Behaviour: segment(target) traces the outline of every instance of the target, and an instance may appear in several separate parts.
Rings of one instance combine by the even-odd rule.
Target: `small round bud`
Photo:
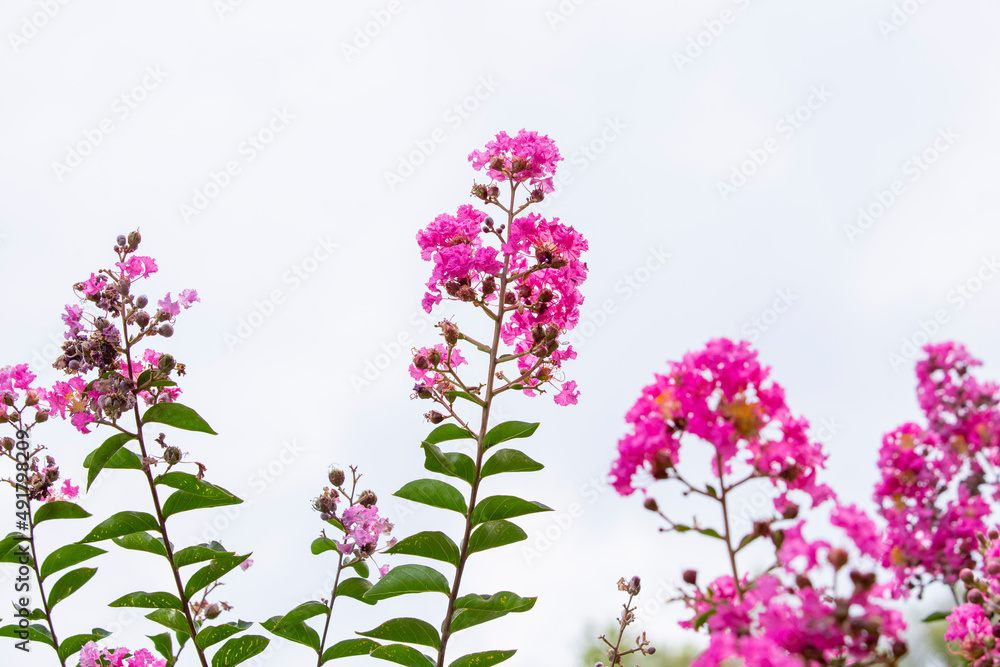
[[[49,410],[43,409],[39,409],[35,414],[35,422],[39,423],[43,423],[48,420],[49,416]]]
[[[684,582],[690,585],[697,585],[697,571],[693,569],[690,569],[683,572],[682,578]]]
[[[538,297],[538,301],[544,303],[550,302],[553,298],[553,293],[551,289],[546,288],[541,290]]]
[[[534,203],[543,201],[545,196],[541,188],[536,188],[531,192],[529,196],[529,200]]]
[[[425,385],[419,384],[414,386],[414,391],[417,397],[421,399],[428,399],[432,398],[433,394],[430,388]]]
[[[5,393],[3,396],[2,401],[5,405],[12,407],[14,406],[14,398],[13,394],[9,393]]]
[[[95,321],[94,325],[96,330],[101,331],[107,329],[110,325],[109,321],[103,317],[98,317]]]
[[[431,366],[435,367],[439,365],[442,359],[442,355],[440,351],[435,348],[432,348],[429,353],[427,358]]]
[[[517,303],[517,298],[514,292],[508,290],[505,295],[504,300],[506,305],[513,305]]]
[[[975,575],[973,571],[967,568],[963,568],[959,574],[959,578],[963,583],[967,585],[971,585],[975,583]]]
[[[849,559],[849,555],[848,552],[840,548],[835,548],[830,550],[828,557],[829,562],[834,566],[835,570],[839,570],[846,565]]]
[[[526,300],[530,298],[532,293],[532,289],[530,285],[523,284],[518,287],[517,292],[518,296]]]
[[[542,325],[536,324],[531,330],[532,339],[536,343],[542,342],[545,338],[545,330]]]
[[[490,295],[496,291],[496,287],[495,280],[493,276],[487,276],[482,283],[482,291],[484,295]]]
[[[119,294],[126,297],[129,293],[131,282],[127,277],[123,277],[118,283],[116,287]]]
[[[139,295],[135,301],[135,305],[139,308],[145,308],[148,303],[148,297],[145,295]]]
[[[892,651],[894,656],[898,658],[904,656],[908,652],[908,648],[907,644],[903,641],[895,641],[892,646]]]
[[[13,438],[5,437],[0,440],[0,445],[6,452],[10,452],[14,447],[16,443]]]
[[[176,367],[176,360],[169,354],[162,354],[157,361],[157,366],[158,370],[164,373],[169,373]]]
[[[798,516],[799,510],[800,509],[798,505],[793,503],[789,503],[783,510],[782,513],[782,517],[787,520],[794,519]]]
[[[1000,539],[1000,530],[999,532],[996,528],[992,528],[988,533],[989,538],[992,540],[996,540]]]
[[[367,508],[371,507],[377,503],[377,496],[370,490],[366,490],[361,493],[358,499],[357,503]]]
[[[164,452],[164,460],[170,465],[177,465],[182,459],[182,452],[178,447],[170,446]]]
[[[140,310],[137,314],[136,312],[135,320],[140,328],[145,328],[149,324],[150,318],[149,314],[144,311]]]
[[[424,415],[427,420],[433,424],[437,424],[441,423],[444,419],[444,415],[437,411],[430,411]]]
[[[25,406],[29,407],[37,405],[39,401],[39,397],[36,391],[30,389],[26,391]]]
[[[0,409],[0,424],[6,423],[10,420],[5,410]]]
[[[130,248],[134,249],[138,246],[141,241],[141,236],[137,229],[136,231],[128,233],[127,241]]]
[[[121,246],[125,246],[127,243],[127,238],[123,233],[122,235],[118,235],[116,241],[117,245]]]
[[[334,467],[329,470],[329,480],[332,485],[336,487],[342,486],[345,482],[346,478],[345,472],[338,468]]]
[[[986,601],[982,593],[979,589],[973,589],[968,592],[967,597],[967,601],[972,604],[981,605]]]
[[[990,559],[987,561],[986,572],[992,576],[1000,575],[1000,560],[996,559]]]
[[[649,497],[644,501],[643,507],[646,509],[654,512],[658,511],[658,504],[655,498]]]
[[[649,655],[655,654],[657,648],[653,647],[649,647],[648,649],[645,649],[645,653]]]
[[[169,324],[162,324],[157,330],[158,334],[164,337],[168,337],[172,336],[173,332],[173,327]]]
[[[633,595],[638,595],[641,589],[641,584],[639,576],[633,576],[630,581],[628,589],[628,592]]]
[[[211,620],[216,618],[220,615],[221,611],[217,604],[211,604],[206,608],[205,613],[205,618]]]

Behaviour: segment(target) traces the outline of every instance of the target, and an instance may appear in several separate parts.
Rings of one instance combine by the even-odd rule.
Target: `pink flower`
[[[165,297],[157,302],[159,309],[171,317],[174,317],[180,313],[180,302],[173,302],[169,291],[165,296]]]
[[[86,412],[75,413],[71,418],[71,422],[76,429],[81,433],[86,434],[92,432],[85,426],[97,420],[92,415]]]
[[[497,181],[506,181],[507,177],[498,167],[509,172],[515,168],[520,169],[514,175],[515,180],[519,182],[527,180],[531,185],[539,185],[544,193],[553,192],[552,177],[555,172],[557,163],[563,159],[554,141],[543,135],[523,129],[513,139],[505,132],[501,132],[492,140],[487,143],[485,150],[472,152],[468,159],[476,170],[487,168],[489,177]]]
[[[129,279],[134,280],[138,278],[145,278],[158,270],[155,260],[150,257],[132,255],[124,262],[119,262],[115,265],[121,270],[123,275]]]
[[[254,563],[253,559],[247,559],[241,563],[240,567],[243,571],[247,571],[253,564]]]
[[[84,294],[88,296],[91,296],[101,292],[107,281],[106,277],[102,275],[97,275],[91,272],[91,277],[87,280],[81,283]]]
[[[390,566],[388,565],[383,565],[378,568],[380,578],[385,577],[389,570],[390,570]]]
[[[831,524],[843,529],[862,553],[880,561],[885,551],[884,538],[882,533],[868,515],[855,505],[846,506],[838,504],[833,510],[831,516]]]
[[[181,291],[180,296],[180,303],[182,307],[186,309],[191,307],[194,302],[201,302],[196,290],[192,289],[186,289]]]
[[[574,405],[578,403],[579,392],[577,390],[577,383],[574,381],[568,381],[563,384],[562,389],[554,398],[555,402],[559,405],[563,406],[570,405]]]
[[[83,327],[81,321],[83,310],[81,306],[65,305],[65,312],[61,317],[63,321],[69,329],[64,333],[64,337],[68,340],[73,340],[83,331]]]

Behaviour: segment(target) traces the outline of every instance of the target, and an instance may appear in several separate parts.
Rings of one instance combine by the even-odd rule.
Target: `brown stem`
[[[733,547],[731,538],[730,523],[728,513],[727,494],[728,492],[723,475],[723,467],[721,454],[717,453],[716,460],[720,486],[720,494],[719,501],[722,507],[723,518],[724,522],[724,537],[726,544],[734,580],[734,587],[737,592],[739,600],[742,602],[743,598],[743,590],[740,583],[739,573],[736,562],[736,552]]]
[[[329,604],[329,610],[323,632],[317,664],[317,667],[321,667],[323,660],[322,658],[332,617],[334,603],[337,595],[337,589],[339,584],[339,580],[343,569],[343,556],[338,552],[338,566]]]
[[[52,637],[54,647],[58,657],[59,651],[59,644],[54,627],[51,614],[52,613],[48,603],[38,563],[38,559],[34,533],[35,527],[30,505],[30,499],[26,500],[28,514],[29,534],[29,540],[31,555],[32,565],[39,587],[39,592],[41,597],[46,620]],[[65,659],[59,656],[60,664],[65,667]]]

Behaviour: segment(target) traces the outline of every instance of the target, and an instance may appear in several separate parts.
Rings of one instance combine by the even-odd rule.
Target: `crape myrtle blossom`
[[[884,563],[895,570],[897,583],[903,593],[916,589],[919,595],[927,585],[937,580],[954,586],[962,570],[976,567],[978,536],[987,532],[987,522],[1000,495],[995,472],[1000,460],[1000,390],[995,383],[978,381],[970,371],[981,364],[959,344],[948,342],[924,346],[926,357],[916,364],[918,402],[927,420],[926,426],[909,422],[884,435],[878,463],[880,477],[873,496],[887,525],[887,549]]]
[[[975,569],[963,569],[959,574],[959,579],[964,586],[966,602],[955,607],[947,617],[949,625],[945,637],[953,653],[968,661],[975,667],[991,667],[1000,664],[1000,647],[997,642],[1000,635],[1000,538],[1000,531],[993,527],[986,535],[980,533],[977,538],[981,564]]]
[[[416,235],[422,259],[434,262],[422,304],[428,313],[445,299],[468,303],[487,312],[492,320],[502,317],[501,341],[512,349],[500,362],[517,361],[517,377],[503,377],[507,388],[519,389],[530,396],[543,391],[548,383],[560,387],[555,397],[557,405],[576,404],[579,393],[575,383],[564,382],[558,375],[563,362],[577,357],[571,346],[560,343],[557,338],[577,325],[583,297],[578,288],[587,277],[587,266],[580,256],[589,246],[583,235],[555,218],[549,220],[535,213],[520,213],[552,191],[552,176],[561,157],[552,139],[523,129],[514,139],[502,132],[481,151],[475,151],[468,157],[476,169],[486,169],[494,184],[473,186],[473,195],[488,205],[496,206],[509,215],[510,225],[496,224],[491,216],[471,205],[460,205],[455,215],[441,214]],[[511,183],[511,201],[502,203],[496,181]],[[518,187],[533,188],[523,205],[514,204]],[[448,345],[453,348],[459,339],[468,339],[484,353],[491,348],[459,334]],[[447,381],[457,384],[457,378],[444,374]]]
[[[166,338],[172,335],[177,315],[201,299],[194,289],[182,289],[176,302],[169,292],[157,302],[156,310],[149,308],[150,298],[132,293],[135,282],[147,278],[158,270],[154,258],[134,254],[141,240],[138,231],[118,237],[115,249],[119,259],[114,268],[101,270],[74,286],[84,305],[67,305],[62,318],[67,327],[61,354],[52,366],[72,377],[68,381],[56,383],[49,394],[50,407],[62,418],[69,419],[81,433],[89,433],[91,425],[114,422],[141,399],[147,406],[176,400],[181,391],[169,377],[173,373],[184,375],[184,365],[176,362],[172,356],[147,349],[141,358],[127,358],[126,347],[131,349],[141,340],[157,336]],[[128,331],[128,341],[124,340],[123,331]]]
[[[749,343],[717,339],[671,364],[669,374],[657,375],[625,417],[632,430],[619,441],[619,456],[611,468],[612,482],[620,494],[627,497],[640,487],[647,496],[644,507],[659,514],[669,524],[665,531],[698,532],[725,544],[731,572],[700,586],[696,570],[685,571],[679,597],[692,613],[682,626],[709,633],[709,648],[693,662],[694,667],[756,667],[760,665],[815,667],[830,665],[895,665],[907,651],[901,613],[887,607],[895,590],[891,583],[878,581],[884,538],[875,523],[858,506],[839,504],[832,490],[817,479],[827,460],[821,445],[807,437],[808,421],[789,412],[782,387],[769,379],[770,369],[761,365]],[[652,478],[680,484],[685,492],[720,504],[722,524],[717,530],[696,520],[689,526],[671,520],[635,476],[642,470]],[[733,535],[728,495],[742,485],[765,479],[776,491],[773,510],[756,520],[748,535]],[[809,537],[807,519],[798,518],[803,505],[814,510],[824,504],[832,505],[831,523],[846,535],[834,542]],[[755,549],[773,549],[773,564],[757,576],[740,570],[737,555],[755,542]],[[694,446],[702,447],[710,446],[709,485],[690,482],[700,473],[684,468]]]
[[[79,658],[80,667],[165,667],[167,662],[163,659],[156,658],[146,649],[140,649],[133,653],[129,648],[121,647],[109,650],[101,647],[91,641],[84,645],[80,651]]]
[[[354,466],[350,467],[353,479],[350,492],[344,486],[346,476],[344,472],[334,466],[330,468],[329,479],[334,488],[324,487],[321,495],[313,500],[313,509],[320,512],[320,518],[332,524],[343,532],[343,540],[334,542],[339,553],[345,556],[352,556],[359,560],[370,558],[379,551],[379,541],[382,535],[389,535],[395,526],[385,518],[380,516],[375,493],[369,490],[356,494],[358,481],[361,476]],[[389,569],[388,565],[379,567],[380,576],[385,576]],[[339,515],[337,509],[342,500],[346,500],[346,507]],[[391,537],[384,548],[390,548],[396,544],[397,540]]]

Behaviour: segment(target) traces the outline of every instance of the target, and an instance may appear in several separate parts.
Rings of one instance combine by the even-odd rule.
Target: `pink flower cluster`
[[[367,558],[377,551],[380,536],[389,534],[394,526],[386,519],[380,517],[378,507],[374,505],[368,506],[357,504],[347,508],[339,519],[345,530],[345,539],[342,543],[338,543],[338,550],[343,554],[353,554],[360,558]],[[378,568],[382,577],[388,572],[389,565]],[[389,548],[396,543],[395,537],[388,542]]]
[[[742,577],[738,589],[731,575],[720,576],[706,587],[699,587],[684,597],[694,616],[681,624],[686,627],[704,627],[710,635],[709,648],[695,660],[692,667],[715,667],[721,664],[750,666],[815,667],[832,664],[871,664],[874,657],[898,658],[907,652],[903,636],[905,625],[901,613],[885,606],[893,591],[890,584],[878,583],[873,570],[850,569],[850,591],[847,595],[835,582],[849,560],[862,560],[866,554],[877,553],[880,537],[874,523],[856,507],[836,507],[834,524],[846,526],[849,550],[835,547],[825,540],[808,540],[803,536],[804,520],[771,534],[779,565],[766,574]],[[879,562],[869,558],[871,569]]]
[[[986,532],[986,522],[992,511],[990,501],[1000,500],[1000,489],[994,488],[988,498],[980,488],[986,480],[986,471],[1000,465],[1000,410],[1000,391],[995,383],[981,383],[970,374],[970,369],[981,364],[960,345],[948,342],[924,347],[927,357],[916,365],[919,403],[927,419],[927,428],[908,422],[884,436],[879,458],[880,479],[875,488],[874,497],[888,526],[885,564],[895,570],[901,591],[920,590],[935,580],[954,585],[963,569],[974,567],[978,535]]]
[[[80,667],[165,667],[166,660],[155,658],[147,649],[140,649],[133,653],[129,649],[122,647],[111,650],[100,647],[95,642],[89,642],[80,650]]]
[[[834,497],[831,488],[816,481],[817,472],[827,460],[820,443],[810,441],[807,434],[808,422],[792,415],[786,404],[782,387],[768,379],[770,371],[757,361],[757,353],[747,342],[735,343],[727,339],[716,339],[709,342],[704,350],[687,354],[681,362],[671,362],[669,375],[656,375],[654,383],[644,388],[641,396],[626,416],[633,430],[619,441],[617,458],[612,469],[613,484],[621,496],[634,492],[633,477],[638,470],[648,470],[654,479],[665,479],[681,460],[681,441],[685,434],[693,435],[713,445],[724,474],[730,474],[734,463],[741,462],[750,466],[749,476],[767,478],[781,492],[774,502],[778,513],[785,513],[793,504],[787,495],[791,491],[802,491],[814,505]],[[720,471],[713,469],[712,474],[718,476]]]
[[[536,132],[523,129],[513,139],[505,132],[500,132],[495,138],[486,144],[485,150],[473,151],[468,158],[476,170],[486,169],[491,179],[500,182],[508,180],[508,175],[512,173],[517,181],[527,181],[530,185],[539,187],[543,193],[551,193],[554,189],[552,181],[557,163],[563,159],[553,140]]]
[[[550,138],[522,130],[514,139],[501,132],[484,150],[471,153],[470,160],[477,169],[487,168],[494,181],[510,181],[514,191],[524,182],[536,187],[526,204],[512,211],[499,202],[497,186],[475,186],[473,190],[485,203],[493,204],[510,213],[511,226],[496,225],[490,215],[470,205],[460,206],[456,215],[442,214],[416,235],[423,259],[434,263],[422,305],[428,313],[446,297],[482,307],[499,303],[501,314],[509,314],[502,327],[503,344],[513,347],[522,379],[517,383],[527,395],[554,381],[562,362],[577,357],[571,346],[561,346],[557,338],[577,325],[583,297],[578,288],[587,277],[587,266],[580,255],[589,248],[586,239],[573,228],[533,213],[513,217],[551,191],[551,180],[561,156]],[[576,383],[565,383],[555,398],[560,406],[577,403]]]
[[[958,575],[966,590],[966,603],[957,606],[947,617],[949,624],[944,639],[952,644],[952,652],[969,661],[973,667],[992,667],[1000,663],[1000,647],[997,640],[1000,635],[1000,586],[1000,532],[995,527],[986,535],[977,536],[982,563],[978,573],[970,569],[963,569]]]

